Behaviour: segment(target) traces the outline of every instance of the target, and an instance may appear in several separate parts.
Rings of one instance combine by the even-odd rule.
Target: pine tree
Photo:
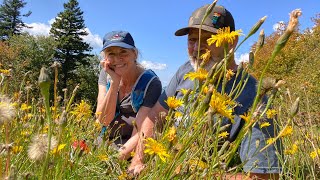
[[[89,65],[89,64],[86,58],[93,55],[86,53],[92,49],[89,44],[83,41],[82,37],[88,35],[86,31],[83,17],[83,13],[80,8],[77,0],[69,0],[69,2],[64,4],[64,11],[60,12],[56,18],[50,30],[50,33],[54,38],[57,42],[57,48],[54,56],[55,60],[60,62],[62,66],[62,88],[66,88],[68,81],[73,82],[77,82],[77,78],[76,71],[78,66],[83,65]]]
[[[23,17],[27,17],[31,15],[31,11],[25,14],[21,15],[21,10],[27,3],[22,0],[3,0],[3,2],[1,6],[0,7],[0,36],[1,40],[5,40],[9,38],[9,37],[13,35],[20,34],[23,27],[27,27],[27,25],[21,19],[23,15]]]

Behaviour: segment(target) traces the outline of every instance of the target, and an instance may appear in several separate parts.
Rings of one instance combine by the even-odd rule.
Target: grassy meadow
[[[308,88],[312,85],[304,86],[299,97],[291,90],[285,86],[285,81],[267,76],[268,70],[286,44],[298,23],[299,11],[293,11],[287,28],[278,38],[273,47],[263,68],[259,72],[256,97],[253,105],[249,112],[239,116],[245,120],[245,124],[235,141],[231,142],[225,141],[229,134],[226,130],[228,126],[221,124],[223,118],[234,118],[233,110],[237,104],[234,99],[240,94],[248,79],[248,75],[254,71],[255,60],[264,47],[264,34],[260,33],[260,38],[250,55],[249,63],[241,63],[236,72],[226,69],[230,53],[234,53],[236,49],[225,53],[225,59],[219,63],[215,64],[209,72],[201,68],[207,58],[206,54],[201,55],[202,61],[197,71],[186,74],[185,78],[190,78],[196,85],[196,89],[183,89],[184,99],[167,98],[167,103],[170,108],[168,115],[164,117],[166,122],[165,126],[157,130],[153,138],[144,139],[146,157],[145,162],[145,168],[139,176],[134,176],[127,171],[130,161],[118,160],[117,148],[112,141],[107,138],[108,132],[103,136],[101,145],[96,143],[102,126],[96,122],[94,104],[84,99],[75,98],[79,92],[79,86],[68,89],[59,89],[57,65],[42,69],[37,72],[38,78],[29,79],[27,73],[17,80],[14,73],[2,65],[0,81],[0,179],[9,179],[213,179],[222,179],[225,174],[241,173],[242,164],[232,165],[237,159],[237,150],[242,139],[249,134],[252,127],[258,125],[263,129],[270,125],[265,119],[274,120],[279,127],[275,137],[268,139],[263,149],[278,141],[282,141],[282,148],[283,154],[278,154],[282,169],[280,179],[320,179],[320,130],[318,125],[319,121],[316,111],[312,110],[313,104],[309,102],[318,97],[308,95]],[[235,34],[226,28],[221,30],[216,37],[223,47],[226,42],[234,40],[235,35],[241,34],[240,30]],[[239,85],[234,85],[230,93],[219,92],[215,89],[221,83],[223,87],[234,76],[241,78]],[[258,31],[265,18],[261,18],[245,36],[244,41]],[[269,97],[268,102],[263,105],[262,98],[265,94]],[[182,121],[184,125],[174,126],[176,120]],[[185,108],[184,112],[175,111],[181,106]],[[17,82],[14,88],[9,84],[13,82]],[[63,92],[62,98],[57,92]],[[252,142],[259,146],[259,142]]]

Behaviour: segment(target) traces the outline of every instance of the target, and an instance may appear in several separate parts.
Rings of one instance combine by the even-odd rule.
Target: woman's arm
[[[144,139],[139,137],[139,133],[136,132],[138,131],[140,132],[143,120],[146,119],[151,109],[156,103],[161,93],[162,89],[161,81],[157,78],[154,78],[147,88],[146,94],[144,98],[143,103],[140,108],[136,116],[136,119],[133,132],[131,137],[121,149],[119,158],[122,159],[126,159],[130,157],[130,152],[131,152],[136,149],[136,145],[137,145],[139,140]]]
[[[154,134],[154,128],[156,123],[160,123],[159,124],[163,123],[163,120],[159,118],[159,114],[161,113],[165,113],[165,115],[168,111],[159,104],[161,103],[157,102],[155,106],[151,109],[146,117],[143,121],[140,127],[138,125],[139,131],[139,138],[137,141],[136,149],[135,150],[135,154],[128,169],[131,172],[135,174],[139,174],[140,172],[144,167],[143,163],[144,155],[144,145],[143,140],[147,138],[152,137]]]
[[[139,139],[139,135],[137,132],[136,125],[134,125],[134,127],[131,138],[123,145],[119,152],[119,159],[127,159],[130,157],[130,153],[134,150],[137,144]],[[134,124],[135,124],[140,121],[137,120],[145,119],[147,116],[151,108],[142,106],[141,107],[138,112],[136,116],[136,120]]]
[[[98,97],[97,101],[98,101],[97,105],[96,114],[98,114],[98,120],[105,125],[109,125],[112,120],[114,119],[115,111],[116,111],[117,97],[121,77],[114,72],[109,66],[110,62],[105,60],[100,62],[102,69],[100,72],[99,79],[99,90]],[[110,86],[108,90],[106,89],[107,83],[109,80]],[[107,76],[108,74],[112,78],[108,80]]]
[[[108,126],[114,117],[116,109],[117,100],[117,96],[118,88],[119,84],[117,84],[111,81],[110,86],[110,87],[107,92],[106,86],[100,85],[99,86],[99,90],[98,97],[97,101],[98,101],[96,112],[97,115],[98,113],[98,119],[100,122],[101,123]]]

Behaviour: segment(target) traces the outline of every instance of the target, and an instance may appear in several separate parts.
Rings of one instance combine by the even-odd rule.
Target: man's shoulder
[[[181,65],[177,71],[177,74],[182,75],[184,75],[189,72],[194,71],[194,70],[190,62],[191,61],[187,61]]]

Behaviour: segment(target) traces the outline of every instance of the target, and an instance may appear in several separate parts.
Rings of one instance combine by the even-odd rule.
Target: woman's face
[[[133,49],[128,49],[120,47],[110,47],[104,50],[105,56],[105,60],[109,65],[110,68],[114,70],[117,74],[122,75],[129,72],[132,69],[136,66],[136,61],[137,55],[135,50]]]

